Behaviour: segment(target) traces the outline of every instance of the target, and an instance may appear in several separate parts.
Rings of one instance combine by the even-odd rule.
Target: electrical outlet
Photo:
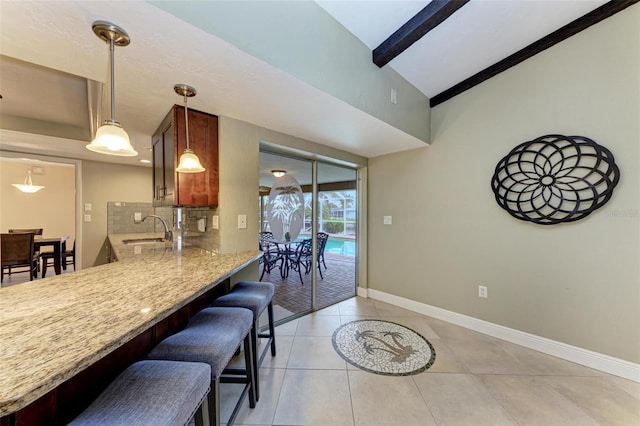
[[[141,212],[134,212],[134,222],[139,222],[143,219],[142,218]]]
[[[219,229],[219,216],[217,215],[213,215],[212,218],[212,229],[216,230]]]
[[[386,225],[392,225],[392,216],[384,216],[383,219],[383,224]]]
[[[396,90],[392,88],[391,91],[391,93],[390,100],[392,104],[397,104],[397,92]]]
[[[481,298],[488,298],[488,290],[486,286],[479,285],[478,288],[478,296]]]

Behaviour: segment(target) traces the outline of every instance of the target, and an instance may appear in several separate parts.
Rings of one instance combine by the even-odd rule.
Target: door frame
[[[366,191],[366,168],[356,164],[333,158],[303,153],[297,150],[289,150],[285,147],[261,143],[259,149],[260,153],[282,156],[311,163],[312,169],[312,213],[313,217],[311,230],[312,234],[312,279],[311,283],[312,301],[310,309],[297,313],[281,321],[276,321],[277,324],[284,323],[318,310],[316,292],[317,294],[317,237],[319,217],[318,198],[318,164],[325,164],[352,169],[356,174],[356,218],[357,222],[356,231],[356,253],[354,265],[355,270],[354,295],[362,295],[360,283],[366,283],[366,194],[362,191]]]

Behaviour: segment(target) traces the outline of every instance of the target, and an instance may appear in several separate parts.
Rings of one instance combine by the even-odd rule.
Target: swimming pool
[[[356,241],[352,239],[346,239],[330,236],[325,247],[325,253],[329,253],[342,255],[347,256],[355,256],[356,250]]]

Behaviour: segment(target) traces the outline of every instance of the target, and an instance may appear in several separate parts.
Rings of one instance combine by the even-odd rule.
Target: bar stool
[[[206,308],[199,312],[191,318],[185,329],[163,340],[149,353],[148,358],[181,361],[202,362],[208,364],[211,368],[210,380],[211,388],[208,398],[209,413],[213,417],[215,426],[220,426],[220,383],[243,383],[245,386],[230,418],[229,425],[233,423],[242,403],[248,392],[250,408],[254,408],[256,403],[255,394],[253,363],[250,333],[253,322],[252,312],[247,309],[241,308]],[[244,378],[234,377],[229,377],[224,370],[241,344],[244,344],[245,363]]]
[[[209,392],[211,370],[209,365],[202,363],[163,361],[140,361],[130,366],[113,381],[88,408],[69,424],[74,426],[89,425],[147,425],[151,426],[168,425],[186,425],[193,417],[197,425],[209,425],[208,407],[203,403]]]
[[[266,348],[258,358],[257,341],[258,338],[267,338],[267,344],[270,344],[272,357],[276,355],[276,350],[273,311],[273,299],[275,287],[272,283],[267,282],[243,281],[236,284],[229,293],[219,297],[213,302],[212,306],[219,307],[239,307],[250,309],[253,313],[253,326],[251,332],[252,337],[253,353],[256,389],[256,400],[259,400],[259,369],[266,354]],[[268,310],[269,334],[260,334],[258,331],[260,316],[266,307]]]

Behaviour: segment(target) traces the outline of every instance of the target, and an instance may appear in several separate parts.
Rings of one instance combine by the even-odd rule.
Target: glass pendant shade
[[[204,172],[205,168],[201,164],[199,159],[195,153],[190,148],[186,148],[182,155],[180,157],[179,164],[175,171],[182,173],[195,173]]]
[[[128,135],[120,125],[118,122],[109,121],[105,121],[103,125],[97,130],[95,139],[85,147],[92,151],[104,154],[120,156],[134,156],[138,155],[131,145]]]
[[[42,189],[46,187],[44,186],[33,185],[31,175],[31,171],[27,169],[27,174],[25,178],[24,184],[11,184],[22,192],[27,193],[33,193],[37,192]]]

